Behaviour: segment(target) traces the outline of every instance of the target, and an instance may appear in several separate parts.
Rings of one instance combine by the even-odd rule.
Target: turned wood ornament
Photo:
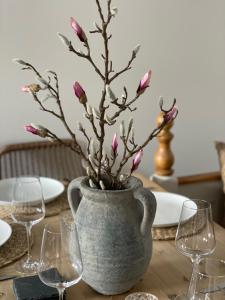
[[[170,131],[173,125],[173,121],[164,127],[164,128],[159,134],[157,138],[159,142],[157,151],[155,153],[154,158],[155,174],[161,176],[169,176],[173,174],[173,170],[172,168],[174,161],[174,156],[170,148],[170,144],[173,137],[174,136]],[[161,124],[163,120],[163,112],[161,112],[158,117],[157,120],[157,125]]]

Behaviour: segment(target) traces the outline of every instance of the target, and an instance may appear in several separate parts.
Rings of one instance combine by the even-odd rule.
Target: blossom
[[[29,92],[31,91],[32,93],[36,93],[40,91],[41,90],[41,86],[38,84],[32,83],[34,84],[26,85],[22,86],[21,89],[22,92]]]
[[[41,137],[46,137],[48,132],[47,133],[47,129],[40,125],[30,124],[29,125],[25,125],[24,128],[26,131],[31,133],[35,135],[37,135]]]
[[[71,26],[76,34],[80,40],[82,42],[86,42],[87,40],[86,34],[85,33],[82,28],[78,23],[73,17],[71,17],[70,22]]]
[[[24,92],[29,92],[29,90],[30,90],[28,85],[25,85],[21,87],[21,91]]]
[[[151,75],[152,71],[150,69],[144,76],[140,82],[137,90],[137,94],[140,94],[144,92],[147,87],[149,87],[150,79],[151,79]]]
[[[73,86],[74,92],[76,96],[79,100],[81,104],[85,104],[87,101],[86,93],[85,92],[81,85],[77,82],[75,82]]]
[[[111,144],[113,152],[115,154],[117,151],[118,145],[117,134],[115,133],[112,140],[112,146]]]
[[[163,119],[164,117],[164,122],[169,123],[173,121],[176,117],[178,113],[178,110],[176,106],[172,106],[174,107],[169,111],[164,114]]]
[[[131,173],[137,169],[141,161],[143,155],[143,151],[142,149],[140,150],[135,154],[132,165],[131,172]]]

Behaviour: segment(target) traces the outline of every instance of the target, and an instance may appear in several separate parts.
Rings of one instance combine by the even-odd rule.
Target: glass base
[[[33,260],[32,258],[28,259],[27,258],[20,260],[15,266],[15,268],[18,273],[30,275],[35,274],[38,272],[39,261]]]

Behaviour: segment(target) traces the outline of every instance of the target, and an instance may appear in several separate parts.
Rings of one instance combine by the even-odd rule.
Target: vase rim
[[[128,179],[128,187],[124,189],[118,190],[104,190],[91,188],[88,184],[88,176],[86,176],[82,179],[81,183],[81,187],[82,187],[91,192],[96,192],[104,194],[104,193],[108,194],[112,194],[126,193],[133,190],[143,186],[142,181],[139,179],[133,176],[130,176]]]

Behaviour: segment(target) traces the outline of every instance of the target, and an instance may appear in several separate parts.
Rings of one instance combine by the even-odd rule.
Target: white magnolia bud
[[[133,125],[133,118],[130,118],[128,127],[128,131],[130,131]]]
[[[91,171],[89,166],[86,167],[86,172],[89,177],[91,176]]]
[[[115,94],[114,94],[109,85],[107,85],[106,88],[106,92],[107,98],[108,96],[111,100],[115,100],[116,98]]]
[[[85,56],[87,55],[80,49],[79,49],[76,51],[82,55],[86,55]]]
[[[92,109],[92,107],[87,103],[86,105],[87,109],[87,113],[91,116],[93,114]]]
[[[113,7],[112,9],[111,7],[111,14],[114,18],[118,12],[118,8],[117,7]]]
[[[28,64],[24,61],[18,58],[14,58],[13,60],[12,58],[12,62],[20,65],[26,65]]]
[[[136,56],[139,51],[141,46],[140,45],[139,43],[133,50],[134,55]]]
[[[105,186],[102,180],[101,181],[100,179],[99,184],[102,190],[105,190]]]
[[[96,186],[92,180],[93,179],[89,179],[89,186],[92,188],[96,188]]]
[[[68,37],[66,37],[60,33],[57,33],[58,36],[63,44],[68,47],[70,46],[70,41],[66,38]]]
[[[83,127],[81,123],[82,122],[77,122],[77,128],[79,131],[83,131]]]
[[[92,154],[89,154],[88,157],[89,160],[92,165],[95,166],[94,156],[93,158]]]
[[[106,113],[104,116],[105,121],[110,125],[113,125],[116,121],[117,120],[112,120]]]
[[[91,138],[90,141],[90,151],[91,155],[94,155],[96,153],[95,142],[93,138]]]
[[[120,124],[120,136],[123,137],[125,136],[125,127],[124,122],[123,120]]]
[[[45,85],[48,85],[48,83],[44,78],[40,77],[37,76],[36,79],[37,81]]]
[[[92,108],[92,112],[95,117],[96,118],[100,118],[100,113],[96,108]]]

